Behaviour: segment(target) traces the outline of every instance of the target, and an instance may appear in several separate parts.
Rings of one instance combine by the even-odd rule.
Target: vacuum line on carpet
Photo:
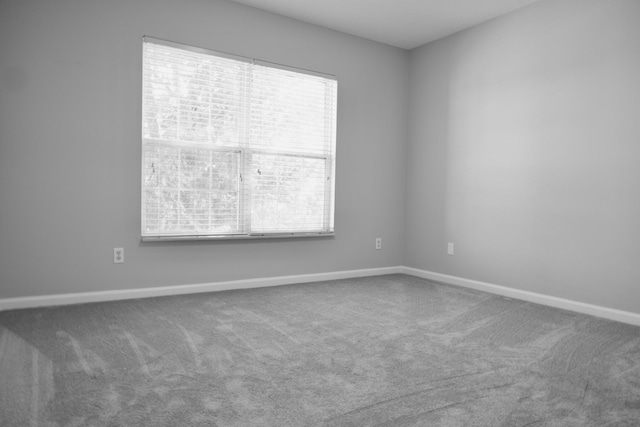
[[[181,331],[184,335],[186,339],[187,343],[191,350],[193,354],[195,361],[196,367],[199,368],[201,367],[201,360],[194,341],[189,333],[183,326],[176,324],[176,325]]]
[[[76,355],[84,372],[89,376],[93,376],[93,370],[91,369],[84,356],[78,341],[69,334],[63,331],[60,335],[64,336],[69,339]]]
[[[139,347],[135,341],[134,337],[129,333],[125,331],[124,333],[138,360],[141,366],[142,371],[148,376],[151,376],[148,366],[141,352]]]
[[[39,411],[39,376],[38,355],[39,351],[34,348],[32,351],[32,382],[31,405],[31,410],[30,425],[33,427],[38,425]]]
[[[257,351],[248,341],[235,331],[233,329],[232,325],[229,325],[225,324],[223,325],[222,325],[217,328],[218,330],[227,331],[229,332],[237,338],[248,348],[252,351],[257,359],[261,359],[260,355],[257,352]]]
[[[248,310],[242,310],[242,312],[249,314],[261,321],[263,323],[280,333],[292,341],[297,344],[299,344],[299,341],[298,341],[289,334],[278,327],[270,323],[270,322],[263,318]]]

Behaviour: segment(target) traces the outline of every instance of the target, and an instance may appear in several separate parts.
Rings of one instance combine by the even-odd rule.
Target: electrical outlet
[[[113,248],[113,262],[116,263],[124,263],[124,248]]]
[[[382,248],[382,238],[378,237],[380,238],[376,238],[375,244],[376,250],[381,250]]]
[[[454,255],[454,243],[450,242],[448,244],[447,250],[447,254],[450,255]]]

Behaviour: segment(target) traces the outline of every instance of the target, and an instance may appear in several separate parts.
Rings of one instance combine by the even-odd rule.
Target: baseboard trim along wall
[[[400,267],[401,273],[439,282],[482,291],[507,297],[548,306],[567,310],[634,325],[640,326],[640,314],[570,300],[537,293],[507,287],[479,281],[438,273],[407,267]]]
[[[284,276],[198,284],[104,291],[0,299],[0,311],[47,306],[54,306],[152,297],[265,287],[314,282],[400,273],[457,286],[473,289],[521,300],[599,317],[634,325],[640,326],[640,314],[604,307],[488,283],[404,266],[389,267],[353,270],[323,273]]]
[[[129,289],[49,295],[0,299],[0,311],[48,306],[54,306],[133,299],[164,296],[233,290],[265,287],[352,278],[401,273],[401,267],[385,267],[322,273],[284,276],[219,282],[133,289]]]

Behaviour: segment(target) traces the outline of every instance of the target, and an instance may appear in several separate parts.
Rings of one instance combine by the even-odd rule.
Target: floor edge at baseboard
[[[256,288],[362,277],[401,273],[439,282],[482,291],[557,308],[563,309],[629,324],[640,326],[640,314],[546,295],[440,273],[403,266],[394,266],[322,273],[284,276],[208,283],[103,291],[35,296],[0,299],[0,311],[19,309],[112,301],[164,296]]]
[[[342,279],[401,273],[403,267],[399,266],[390,267],[372,268],[321,273],[272,277],[207,283],[128,289],[34,296],[0,299],[0,311],[31,308],[101,302],[187,294],[266,287]]]
[[[633,325],[640,326],[640,314],[571,300],[547,295],[469,279],[408,267],[401,267],[401,273],[439,282],[482,291],[507,297],[571,311],[616,321]]]

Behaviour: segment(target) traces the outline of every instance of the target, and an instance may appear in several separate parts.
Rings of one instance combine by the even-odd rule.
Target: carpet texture
[[[0,313],[0,426],[534,426],[640,426],[640,328],[462,288],[439,284],[405,275],[394,275],[257,289],[5,312]]]

